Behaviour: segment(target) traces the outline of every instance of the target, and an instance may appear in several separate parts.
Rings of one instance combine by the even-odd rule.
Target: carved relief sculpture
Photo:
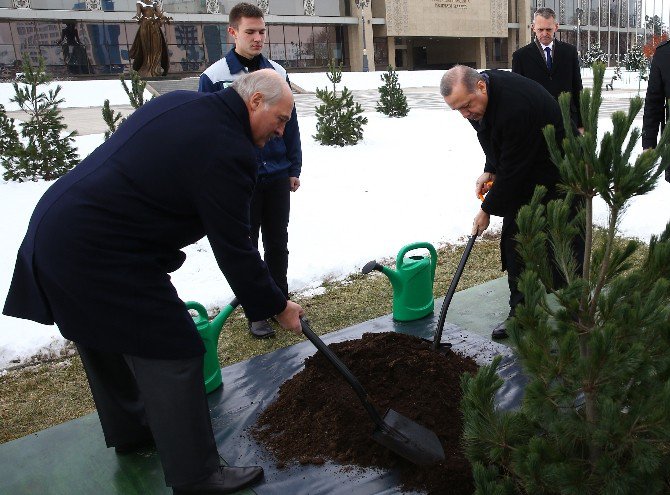
[[[315,14],[315,0],[304,0],[303,4],[304,8],[304,14],[310,16],[314,16]]]
[[[401,36],[401,33],[406,32],[409,27],[409,6],[408,4],[409,0],[389,0],[386,2],[387,24],[387,28],[389,35]]]
[[[86,0],[86,9],[89,10],[102,10],[101,0]]]
[[[491,0],[491,36],[496,37],[507,37],[507,32],[508,6],[507,0]]]
[[[258,0],[257,4],[261,11],[265,14],[269,14],[269,0]]]
[[[13,0],[12,3],[13,8],[18,8],[16,9],[24,8],[29,9],[31,8],[30,1],[31,0]]]
[[[219,14],[220,12],[220,5],[219,0],[207,0],[206,3],[206,9],[208,14]]]
[[[130,50],[129,54],[132,61],[132,68],[143,77],[155,77],[167,75],[169,67],[169,56],[166,41],[161,27],[173,19],[165,15],[157,1],[147,3],[137,0],[137,14],[132,18],[137,20],[139,24],[139,29]]]

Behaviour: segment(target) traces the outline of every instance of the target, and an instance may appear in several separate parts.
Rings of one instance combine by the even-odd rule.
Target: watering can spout
[[[398,272],[388,267],[382,266],[381,272],[386,275],[395,291],[402,288],[405,283],[403,277],[402,278]]]
[[[363,274],[368,274],[374,270],[378,271],[382,273],[388,277],[391,283],[394,288],[399,284],[403,283],[402,282],[401,278],[396,271],[387,267],[380,265],[376,260],[372,260],[365,265],[361,270]]]
[[[211,320],[210,324],[212,328],[216,333],[216,339],[218,342],[218,337],[222,329],[225,322],[232,312],[235,310],[239,303],[235,297],[228,305],[223,308],[215,318]]]

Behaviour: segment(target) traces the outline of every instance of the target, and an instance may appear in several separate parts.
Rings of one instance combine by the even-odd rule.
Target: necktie
[[[549,47],[547,47],[544,49],[546,53],[546,61],[548,70],[550,70],[552,69],[552,65],[551,48]]]

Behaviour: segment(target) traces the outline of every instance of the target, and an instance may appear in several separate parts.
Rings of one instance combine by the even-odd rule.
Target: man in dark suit
[[[667,101],[670,96],[670,39],[658,45],[652,59],[643,115],[642,146],[644,150],[656,147],[660,127],[662,133],[668,119],[669,114]],[[670,169],[665,172],[665,179],[670,182]]]
[[[479,72],[471,68],[458,65],[446,72],[441,81],[441,93],[449,107],[460,112],[463,117],[469,120],[475,130],[486,157],[484,172],[476,181],[475,192],[478,196],[488,191],[474,220],[472,233],[480,234],[488,227],[491,215],[504,217],[501,238],[501,253],[502,269],[507,270],[510,293],[510,317],[514,316],[516,306],[524,299],[517,287],[517,280],[523,268],[516,249],[517,244],[514,238],[518,231],[515,218],[520,208],[529,202],[537,185],[544,185],[547,189],[545,203],[560,196],[556,186],[560,179],[558,169],[551,160],[542,129],[550,123],[555,127],[557,142],[561,142],[565,135],[560,109],[556,101],[537,83],[516,74],[494,70]],[[492,338],[507,338],[505,321],[493,329]],[[575,251],[578,260],[583,258],[583,240],[575,239]],[[555,280],[562,280],[559,270],[552,264]],[[487,184],[493,182],[489,189]]]
[[[61,334],[76,343],[86,371],[107,444],[121,455],[155,441],[168,485],[177,493],[230,493],[257,480],[264,474],[261,467],[220,467],[204,386],[203,371],[204,346],[187,309],[170,282],[169,272],[176,270],[186,258],[181,249],[207,235],[219,266],[250,319],[264,319],[274,315],[282,326],[299,334],[301,307],[289,301],[277,287],[250,238],[249,205],[257,177],[256,150],[273,137],[281,136],[293,109],[293,98],[287,83],[273,70],[262,70],[239,80],[231,88],[210,94],[176,91],[156,99],[136,111],[105,143],[49,188],[36,206],[20,250],[3,314],[58,325]]]
[[[549,8],[540,8],[535,12],[532,27],[535,37],[534,41],[514,52],[512,60],[512,71],[538,82],[556,99],[563,92],[569,92],[571,96],[571,119],[578,129],[583,133],[583,126],[579,109],[579,101],[582,84],[578,54],[574,46],[556,39],[555,34],[559,26],[556,20],[555,12]]]

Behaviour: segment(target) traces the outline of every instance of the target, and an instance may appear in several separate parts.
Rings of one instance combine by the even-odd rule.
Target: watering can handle
[[[431,256],[431,261],[432,279],[434,280],[436,268],[437,260],[437,253],[434,247],[431,243],[427,242],[417,242],[406,245],[399,252],[396,259],[396,269],[400,269],[404,262],[404,257],[407,252],[417,249],[424,248],[430,252]]]
[[[186,301],[186,306],[187,310],[195,310],[198,314],[197,318],[194,318],[194,322],[197,324],[203,322],[209,322],[209,319],[207,311],[203,305],[197,302],[193,301]]]

